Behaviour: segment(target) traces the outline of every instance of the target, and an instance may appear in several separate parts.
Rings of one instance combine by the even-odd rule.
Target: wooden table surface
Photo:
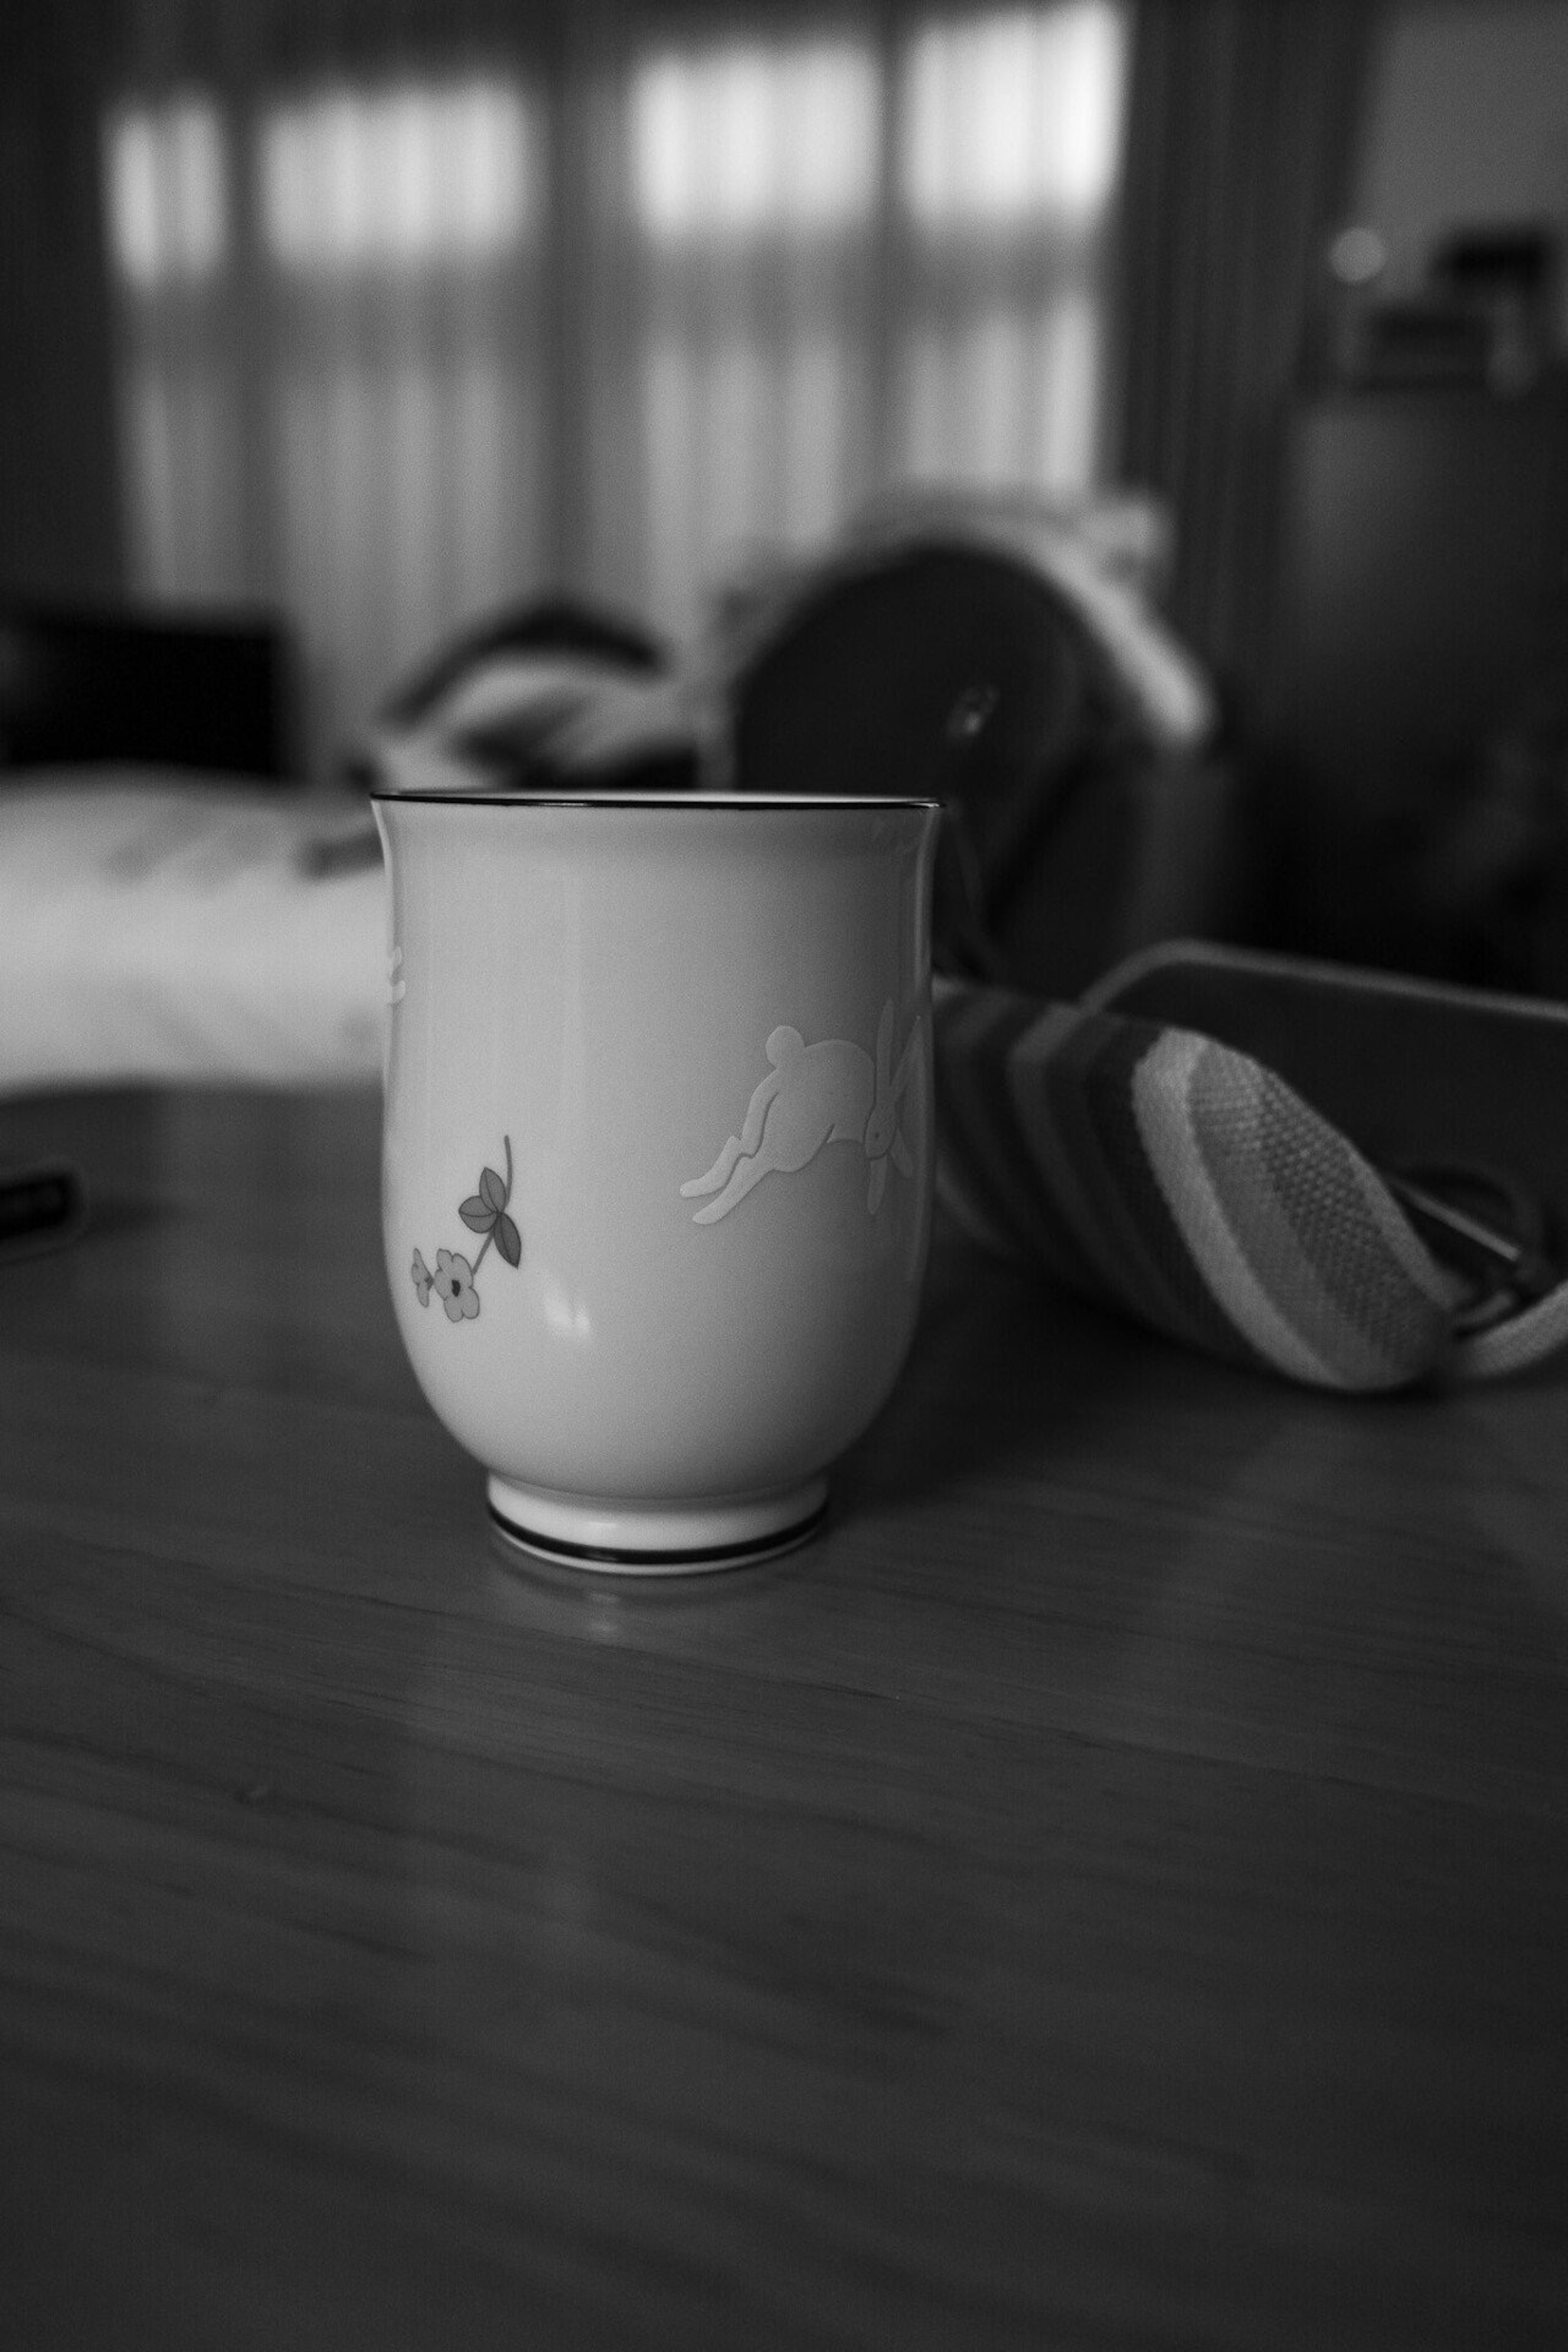
[[[63,1148],[89,1173],[96,1219],[70,1249],[0,1269],[0,2341],[40,2347],[1485,2347],[1568,2343],[1568,1369],[1490,1391],[1368,1402],[1328,1401],[1191,1358],[945,1244],[904,1383],[844,1469],[827,1532],[773,1568],[649,1589],[518,1570],[487,1530],[479,1475],[421,1404],[397,1343],[379,1252],[374,1099],[184,1093],[34,1101],[0,1110],[0,1155]]]

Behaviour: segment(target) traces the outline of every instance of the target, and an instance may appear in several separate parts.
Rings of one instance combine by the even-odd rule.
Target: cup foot
[[[594,1500],[527,1486],[492,1475],[488,1480],[489,1511],[500,1533],[518,1548],[551,1562],[592,1571],[649,1576],[699,1573],[770,1559],[806,1541],[819,1525],[826,1507],[826,1481],[820,1476],[794,1488],[758,1498],[684,1505],[641,1505]]]

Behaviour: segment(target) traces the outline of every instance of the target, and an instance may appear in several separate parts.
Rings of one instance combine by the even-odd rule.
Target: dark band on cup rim
[[[561,809],[658,809],[697,814],[831,812],[900,810],[938,811],[942,803],[923,796],[658,793],[646,792],[573,793],[502,790],[489,792],[405,790],[387,785],[373,785],[367,795],[374,802],[430,805],[531,807]]]

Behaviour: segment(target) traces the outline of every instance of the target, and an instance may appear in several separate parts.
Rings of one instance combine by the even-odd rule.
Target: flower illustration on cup
[[[479,1297],[474,1282],[474,1269],[466,1256],[440,1248],[437,1252],[437,1271],[434,1277],[434,1287],[443,1300],[447,1318],[454,1322],[477,1317],[479,1311]]]
[[[427,1307],[432,1290],[441,1298],[447,1318],[455,1324],[478,1318],[481,1304],[476,1277],[492,1242],[500,1256],[514,1269],[520,1265],[522,1251],[521,1233],[508,1209],[513,1184],[513,1164],[510,1137],[503,1137],[505,1175],[487,1165],[482,1169],[476,1192],[460,1203],[458,1213],[469,1230],[483,1236],[474,1258],[447,1247],[437,1247],[434,1271],[427,1265],[419,1248],[413,1251],[411,1273],[421,1307]]]

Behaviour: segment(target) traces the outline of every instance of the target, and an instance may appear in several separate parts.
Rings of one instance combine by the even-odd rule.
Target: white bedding
[[[0,773],[0,1091],[154,1079],[279,1084],[379,1079],[386,991],[384,885],[379,853],[342,854],[350,836],[363,840],[365,815],[309,795],[141,769]]]

